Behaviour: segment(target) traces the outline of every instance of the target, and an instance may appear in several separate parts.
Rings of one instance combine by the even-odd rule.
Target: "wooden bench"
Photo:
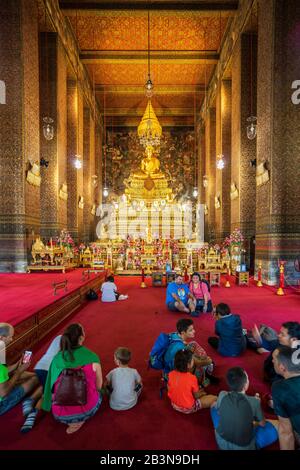
[[[54,291],[53,295],[57,295],[57,290],[61,289],[65,289],[63,290],[67,291],[67,286],[68,280],[65,280],[60,282],[54,283],[52,283],[52,284]]]

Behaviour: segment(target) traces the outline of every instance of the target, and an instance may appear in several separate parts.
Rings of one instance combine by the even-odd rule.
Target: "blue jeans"
[[[271,422],[266,422],[265,426],[255,426],[255,436],[256,448],[259,449],[266,447],[278,440],[278,432]],[[211,411],[211,416],[213,423],[214,429],[217,429],[220,419],[220,417],[216,408],[212,406]]]
[[[0,415],[4,414],[12,408],[22,400],[26,394],[25,389],[21,386],[17,386],[12,389],[10,393],[0,401]]]

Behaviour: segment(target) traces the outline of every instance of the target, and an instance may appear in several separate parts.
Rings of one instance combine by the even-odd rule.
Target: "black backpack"
[[[87,292],[86,297],[89,300],[97,300],[98,298],[98,296],[96,292],[92,289],[91,289]]]
[[[233,391],[228,393],[222,398],[219,409],[220,419],[219,424],[216,430],[219,435],[225,440],[238,446],[243,447],[249,445],[254,436],[253,418],[253,411],[247,399],[242,393],[234,392]]]

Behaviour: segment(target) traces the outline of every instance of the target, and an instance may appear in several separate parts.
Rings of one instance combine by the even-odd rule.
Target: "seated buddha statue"
[[[150,175],[156,174],[160,174],[159,170],[160,166],[160,162],[158,158],[154,155],[154,149],[152,146],[148,146],[145,151],[146,155],[146,157],[142,159],[141,166],[142,171],[147,174]]]

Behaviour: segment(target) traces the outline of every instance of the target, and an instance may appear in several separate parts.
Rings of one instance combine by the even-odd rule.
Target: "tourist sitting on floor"
[[[209,395],[201,388],[200,390],[196,375],[195,376],[192,372],[194,368],[194,360],[192,351],[185,349],[177,351],[174,361],[175,369],[169,373],[168,380],[168,395],[171,400],[171,403],[174,409],[186,414],[194,413],[202,408],[209,408],[217,399],[217,397],[213,395]]]
[[[45,385],[49,369],[52,361],[55,355],[60,351],[61,334],[52,341],[46,352],[36,364],[34,368],[34,372],[39,380],[39,386],[30,397],[24,400],[23,405],[23,410],[26,417],[25,421],[21,429],[21,433],[26,433],[30,431],[33,427],[35,423],[37,417],[42,405],[42,398]]]
[[[265,420],[261,407],[260,398],[246,395],[249,385],[249,380],[246,371],[239,367],[235,367],[228,370],[226,378],[230,391],[223,391],[219,394],[217,402],[211,407],[211,414],[215,431],[216,440],[220,450],[253,450],[263,448],[275,442],[278,438],[277,427],[279,422],[275,421]]]
[[[284,378],[275,382],[272,386],[272,394],[274,405],[274,411],[278,417],[279,421],[279,441],[281,450],[295,450],[295,443],[300,449],[300,359],[300,348],[297,349],[286,346],[280,346],[273,351],[273,360],[275,371]]]
[[[300,344],[300,323],[292,321],[283,323],[280,329],[278,336],[278,343],[274,342],[272,345],[272,351],[269,355],[264,362],[264,380],[272,384],[276,381],[282,378],[276,371],[274,367],[273,360],[272,352],[280,345],[284,346],[288,346],[294,348],[298,347]]]
[[[100,406],[102,399],[100,392],[102,385],[102,372],[99,357],[94,353],[83,346],[85,335],[83,328],[80,324],[72,324],[67,327],[61,339],[61,350],[53,359],[47,376],[42,407],[46,411],[52,410],[54,419],[69,426],[66,431],[69,434],[76,432],[86,421],[96,413]],[[65,377],[69,377],[62,371],[73,369],[72,373],[77,368],[81,368],[85,376],[85,380],[79,383],[81,391],[83,388],[86,393],[86,404],[79,404],[79,399],[77,404],[69,405],[64,404],[62,397],[57,405],[60,382],[66,382]]]
[[[129,367],[128,365],[131,359],[131,352],[128,348],[122,347],[118,347],[114,354],[114,361],[117,367],[108,373],[106,377],[106,383],[105,387],[108,391],[110,395],[110,407],[115,410],[127,410],[135,406],[142,389],[142,385],[141,378],[137,370]]]
[[[216,306],[216,311],[215,316],[216,320],[215,327],[215,333],[219,337],[209,337],[207,342],[223,356],[232,357],[238,356],[244,352],[246,348],[246,339],[243,332],[242,323],[239,315],[232,314],[228,305],[224,303],[221,303]]]
[[[183,276],[177,272],[175,279],[175,281],[168,284],[166,295],[166,305],[170,311],[190,313],[196,311],[192,304],[190,309],[189,302],[192,297],[190,293],[187,285],[183,283]]]
[[[27,371],[30,365],[30,361],[24,362],[25,358],[24,354],[21,359],[14,364],[7,366],[6,363],[6,347],[13,340],[14,332],[13,326],[7,323],[0,323],[0,415],[4,414],[17,404],[22,401],[25,396],[30,394],[38,385],[38,379],[36,375]],[[23,410],[24,414],[27,410]]]
[[[112,275],[108,276],[106,282],[103,283],[101,287],[102,296],[101,298],[102,302],[114,302],[118,300],[126,300],[128,297],[128,295],[125,295],[118,293],[116,284],[114,282],[114,278]]]
[[[189,290],[192,296],[190,302],[190,308],[196,312],[212,312],[213,308],[210,293],[210,287],[208,281],[203,281],[199,273],[195,272],[192,275],[191,280],[189,284]]]
[[[174,361],[176,353],[180,350],[187,349],[193,353],[194,363],[194,369],[193,371],[197,376],[199,383],[206,385],[208,378],[210,383],[218,383],[219,379],[211,375],[214,367],[212,359],[208,356],[206,352],[196,341],[192,341],[195,336],[195,328],[192,319],[181,319],[176,323],[177,332],[170,334],[170,343],[164,355],[164,365],[165,363],[164,373],[166,378],[170,371],[174,370]]]

